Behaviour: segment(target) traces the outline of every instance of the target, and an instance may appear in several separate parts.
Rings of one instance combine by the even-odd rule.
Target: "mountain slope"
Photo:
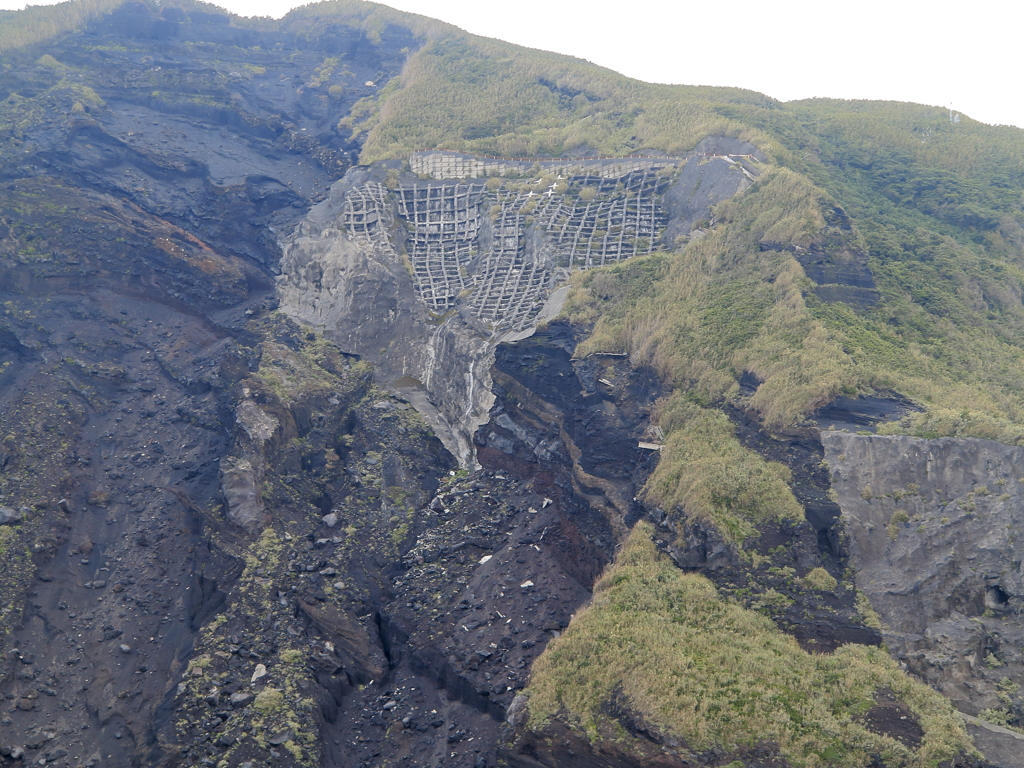
[[[238,18],[205,4],[129,2],[28,11],[3,19],[0,119],[0,490],[4,668],[0,755],[66,765],[795,765],[1013,765],[1024,660],[1014,618],[1023,593],[1014,530],[1020,468],[1024,134],[922,106],[821,100],[786,104],[740,89],[646,85],[573,59],[474,37],[443,23],[356,1],[307,5],[279,21]]]

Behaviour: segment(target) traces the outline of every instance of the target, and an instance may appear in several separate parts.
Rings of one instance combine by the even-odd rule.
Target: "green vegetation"
[[[873,628],[881,631],[883,627],[881,620],[877,613],[871,605],[869,600],[865,594],[858,590],[856,596],[856,603],[857,611],[865,626]]]
[[[253,700],[252,706],[264,714],[269,714],[278,710],[284,704],[284,695],[280,690],[273,688],[265,688],[258,693]]]
[[[943,696],[905,676],[881,648],[849,645],[827,655],[808,654],[764,616],[723,601],[707,578],[680,570],[654,549],[649,525],[638,524],[616,562],[597,583],[592,605],[581,612],[535,664],[528,693],[531,729],[538,730],[557,714],[590,739],[627,738],[625,730],[607,711],[611,700],[648,728],[680,740],[691,751],[720,747],[735,753],[770,740],[778,743],[784,757],[797,766],[859,767],[868,763],[870,754],[879,754],[889,766],[933,766],[971,748],[963,723]],[[877,734],[863,726],[862,715],[873,706],[875,691],[886,686],[911,708],[926,734],[916,753],[891,737]]]
[[[338,21],[362,28],[375,43],[389,23],[408,27],[424,44],[411,56],[398,81],[363,105],[349,126],[357,133],[368,132],[361,159],[365,163],[391,158],[405,158],[413,150],[437,147],[511,156],[558,154],[584,145],[601,154],[626,154],[637,149],[657,147],[673,153],[689,149],[708,134],[725,134],[756,138],[761,134],[720,113],[718,107],[741,102],[763,109],[778,105],[773,99],[743,89],[656,85],[634,81],[572,57],[526,49],[496,40],[472,36],[450,25],[357,0],[337,0],[296,8],[281,23],[284,28],[310,34],[321,25]]]
[[[126,0],[69,0],[52,6],[30,6],[20,11],[0,11],[0,53],[4,53],[53,38],[61,34],[78,29],[93,19],[110,12],[123,4]]]
[[[790,471],[784,465],[766,461],[753,452],[741,446],[727,417],[719,411],[702,407],[677,394],[661,407],[657,419],[669,435],[663,450],[663,456],[647,485],[646,500],[670,510],[685,509],[689,517],[709,522],[731,541],[740,544],[755,532],[755,524],[770,519],[803,520],[803,510],[789,489]]]
[[[708,134],[743,133],[741,125],[716,113],[715,102],[745,99],[764,106],[771,101],[764,96],[740,90],[654,85],[634,81],[570,57],[538,51],[527,51],[507,43],[447,31],[434,37],[411,58],[401,76],[401,87],[381,97],[378,121],[369,133],[362,157],[363,162],[407,155],[409,151],[436,146],[492,154],[526,157],[560,153],[585,145],[600,153],[620,155],[655,145],[673,153],[689,149]]]
[[[1009,727],[1011,721],[1012,715],[1008,710],[990,708],[984,710],[979,713],[979,718],[987,722],[1003,727]]]
[[[772,114],[746,112],[760,128],[785,136],[791,150],[820,158],[820,164],[794,158],[790,164],[839,203],[852,218],[853,229],[845,236],[869,254],[869,264],[882,300],[868,311],[808,300],[809,308],[864,374],[911,396],[929,407],[897,429],[924,436],[954,435],[986,437],[1020,444],[1023,418],[1019,371],[1024,349],[1024,285],[1022,189],[1024,185],[1024,132],[1014,128],[985,126],[965,117],[952,124],[945,109],[909,104],[815,100],[793,104]]]
[[[824,591],[834,591],[838,585],[837,580],[822,567],[814,567],[803,579],[804,584],[813,589]]]
[[[717,207],[721,223],[717,230],[669,257],[654,257],[664,262],[660,276],[650,271],[643,290],[634,285],[635,271],[629,266],[580,274],[564,312],[577,323],[594,322],[592,335],[576,350],[580,356],[596,351],[628,352],[635,362],[652,365],[677,386],[689,388],[709,403],[737,395],[739,373],[747,369],[764,381],[750,402],[772,427],[788,424],[846,389],[854,391],[865,379],[821,321],[812,316],[803,295],[809,284],[798,262],[786,248],[809,247],[826,225],[821,210],[825,196],[803,178],[785,169],[775,169],[740,197]]]

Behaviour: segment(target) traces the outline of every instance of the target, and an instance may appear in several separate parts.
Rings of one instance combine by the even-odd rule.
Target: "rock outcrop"
[[[709,224],[712,206],[748,187],[758,172],[753,146],[732,140],[710,138],[686,158],[577,159],[534,161],[498,161],[451,153],[418,153],[411,158],[414,169],[433,174],[437,180],[423,180],[391,163],[351,170],[281,243],[283,255],[278,290],[283,312],[320,330],[346,350],[358,353],[374,364],[378,383],[409,398],[465,467],[477,467],[471,438],[486,421],[492,402],[490,370],[496,345],[528,336],[534,327],[558,314],[570,270],[613,264],[689,236],[697,223]]]
[[[930,440],[826,431],[821,434],[833,489],[848,533],[858,589],[862,590],[881,619],[886,646],[914,673],[944,693],[962,711],[1002,725],[1020,723],[1022,711],[1018,682],[1024,672],[1024,630],[1019,622],[1024,596],[1019,533],[1024,522],[1024,449],[984,440],[944,438]],[[978,737],[994,743],[999,738],[991,729]]]

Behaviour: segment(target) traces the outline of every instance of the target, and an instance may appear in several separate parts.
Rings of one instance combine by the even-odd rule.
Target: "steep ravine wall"
[[[947,438],[927,440],[902,436],[861,435],[832,430],[821,433],[833,489],[849,536],[858,589],[864,592],[882,620],[884,641],[891,652],[913,672],[945,694],[960,711],[1006,725],[1021,726],[1024,709],[1018,692],[1024,669],[1024,628],[1020,616],[1024,603],[1024,540],[1024,449],[986,440]],[[979,747],[992,759],[999,754],[1018,755],[1005,765],[1020,765],[1018,740],[1012,733],[973,724],[970,728]]]
[[[373,361],[378,382],[401,390],[433,427],[448,449],[466,466],[473,461],[468,435],[483,421],[492,401],[487,366],[478,366],[489,340],[469,331],[459,316],[440,324],[432,317],[426,305],[417,297],[413,281],[391,239],[401,242],[399,233],[388,233],[384,227],[368,236],[360,236],[347,229],[343,218],[351,192],[367,184],[379,183],[380,169],[356,169],[334,185],[327,200],[313,208],[308,216],[283,243],[284,256],[278,290],[282,311],[305,324],[320,328],[342,348]]]

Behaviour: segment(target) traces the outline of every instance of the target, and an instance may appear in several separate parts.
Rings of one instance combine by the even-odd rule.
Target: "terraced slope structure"
[[[564,768],[1019,768],[1024,726],[1019,515],[1024,411],[1019,372],[1024,353],[1024,134],[917,105],[819,100],[784,104],[748,90],[640,84],[582,61],[474,37],[443,23],[354,0],[308,5],[279,20],[242,18],[192,0],[92,0],[0,15],[0,693],[0,763],[85,767]]]
[[[397,162],[354,169],[332,187],[331,193],[283,243],[282,275],[278,285],[283,311],[374,362],[377,381],[410,398],[465,466],[476,467],[471,436],[486,420],[493,401],[489,375],[495,344],[519,337],[558,314],[570,272],[615,264],[665,248],[666,238],[690,238],[696,222],[710,222],[712,206],[748,187],[759,171],[752,146],[721,137],[703,141],[696,151],[683,158],[649,157],[522,161],[440,152],[416,152],[406,164],[415,171],[401,172]]]

